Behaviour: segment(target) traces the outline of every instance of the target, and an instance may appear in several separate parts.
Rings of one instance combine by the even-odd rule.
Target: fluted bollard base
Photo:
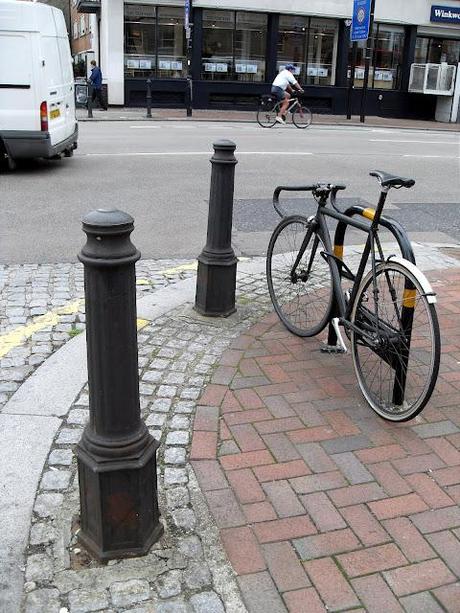
[[[117,558],[141,556],[147,554],[152,545],[162,536],[164,529],[159,520],[159,511],[157,505],[156,454],[159,444],[156,440],[149,436],[142,451],[131,457],[127,457],[121,452],[122,457],[102,458],[87,448],[84,436],[76,450],[77,455],[81,506],[81,529],[79,533],[79,541],[101,561]]]
[[[214,317],[227,317],[236,311],[235,302],[235,293],[237,269],[237,258],[234,256],[227,261],[220,262],[213,258],[202,253],[198,258],[197,281],[196,289],[195,310],[202,315]]]

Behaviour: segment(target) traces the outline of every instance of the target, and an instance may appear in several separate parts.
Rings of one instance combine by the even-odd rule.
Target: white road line
[[[161,126],[143,125],[137,126],[139,125],[134,125],[136,126],[128,126],[132,129],[160,129],[163,127]]]
[[[436,144],[445,145],[443,144],[460,146],[460,141],[434,141],[412,140],[408,140],[386,139],[369,139],[369,142],[380,142],[403,143],[427,144]]]
[[[199,156],[203,155],[207,156],[213,153],[209,151],[195,152],[128,152],[124,153],[120,152],[116,153],[90,153],[78,154],[87,157],[121,157],[125,156],[129,157],[134,156]],[[272,156],[310,156],[314,154],[310,152],[290,152],[282,151],[278,152],[258,151],[237,151],[237,155],[249,155]]]
[[[452,156],[432,155],[412,154],[404,154],[403,157],[418,158],[428,158],[449,159],[460,159],[460,156]]]

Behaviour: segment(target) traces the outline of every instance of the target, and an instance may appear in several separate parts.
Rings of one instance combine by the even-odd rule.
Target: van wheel
[[[73,150],[74,149],[69,148],[64,151],[64,155],[67,159],[68,158],[72,157],[74,153]]]
[[[17,166],[17,164],[15,160],[10,157],[8,157],[7,160],[9,170],[12,171],[16,170]]]

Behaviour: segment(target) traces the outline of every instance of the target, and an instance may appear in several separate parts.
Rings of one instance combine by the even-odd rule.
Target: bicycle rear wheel
[[[434,305],[428,302],[421,284],[408,268],[399,263],[388,261],[377,266],[374,288],[372,271],[363,279],[354,304],[351,320],[360,330],[367,330],[373,337],[372,343],[356,330],[352,330],[351,339],[353,362],[361,391],[373,410],[386,420],[397,422],[406,421],[416,416],[424,407],[432,394],[438,374],[440,357],[440,336],[438,320]]]
[[[281,104],[277,103],[272,106],[267,107],[265,104],[261,104],[257,112],[257,121],[261,127],[266,128],[270,128],[275,125],[276,121],[277,114],[279,110],[280,105]]]
[[[304,129],[310,126],[312,122],[312,114],[309,108],[303,105],[297,107],[294,112],[292,118],[294,124],[297,128]]]
[[[295,215],[284,218],[275,229],[269,243],[267,254],[266,268],[269,293],[274,307],[282,322],[290,331],[299,336],[313,336],[319,333],[327,324],[332,305],[332,277],[329,264],[321,255],[321,251],[326,251],[320,236],[311,228],[308,219],[302,216]]]

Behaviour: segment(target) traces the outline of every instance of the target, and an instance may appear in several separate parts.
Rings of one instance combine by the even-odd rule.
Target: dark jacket
[[[91,70],[91,74],[89,78],[89,79],[91,83],[95,89],[101,89],[102,87],[102,74],[101,69],[97,66],[96,66]]]

